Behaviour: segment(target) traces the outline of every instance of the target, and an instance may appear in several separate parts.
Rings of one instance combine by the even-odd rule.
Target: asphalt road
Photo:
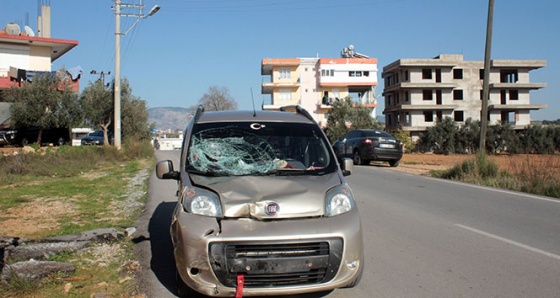
[[[358,166],[352,175],[347,178],[357,200],[363,223],[366,264],[366,270],[359,287],[337,290],[323,295],[330,298],[344,297],[560,297],[560,201],[552,199],[403,173],[387,167]],[[160,180],[152,176],[150,180],[149,199],[145,214],[139,219],[136,250],[143,269],[139,277],[144,292],[149,297],[175,297],[173,257],[168,232],[169,223],[175,200],[176,182]],[[177,167],[179,151],[157,151],[158,159],[172,159]]]

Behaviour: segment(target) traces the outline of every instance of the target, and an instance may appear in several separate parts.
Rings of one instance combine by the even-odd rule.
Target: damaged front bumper
[[[234,219],[222,220],[220,224],[213,218],[194,215],[181,211],[172,221],[171,234],[174,246],[174,253],[178,273],[189,287],[208,296],[227,297],[239,293],[239,279],[243,280],[243,296],[260,296],[305,293],[331,290],[351,285],[358,279],[363,268],[363,251],[360,219],[356,209],[345,214],[329,218],[325,217],[263,221],[247,219]]]

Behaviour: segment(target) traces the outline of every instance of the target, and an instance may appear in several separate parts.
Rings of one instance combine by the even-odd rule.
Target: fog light
[[[352,260],[354,261],[351,261],[346,264],[348,268],[353,269],[357,268],[358,266],[358,261],[356,260]]]

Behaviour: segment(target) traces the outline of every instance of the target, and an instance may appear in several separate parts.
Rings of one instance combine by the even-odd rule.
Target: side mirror
[[[160,179],[170,179],[179,180],[179,172],[175,171],[174,172],[173,162],[170,160],[162,160],[164,161],[159,161],[156,165],[156,176]]]
[[[343,176],[349,176],[353,170],[353,160],[349,158],[343,158],[340,164]]]

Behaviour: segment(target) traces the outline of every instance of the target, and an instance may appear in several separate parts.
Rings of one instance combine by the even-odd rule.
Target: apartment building
[[[52,73],[51,67],[53,62],[78,45],[78,41],[51,38],[50,33],[50,8],[47,4],[40,7],[41,14],[38,18],[38,25],[36,31],[27,25],[23,27],[18,24],[10,22],[5,23],[5,26],[0,26],[0,90],[11,88],[13,86],[20,87],[24,81],[31,82],[36,75],[48,73]],[[78,66],[67,69],[65,73],[59,75],[68,80],[71,89],[75,91],[79,91],[79,79],[82,72],[81,67]],[[8,105],[4,104],[0,106],[2,110],[7,109]],[[5,119],[0,119],[0,125],[7,120]],[[4,100],[0,92],[0,103]],[[0,111],[0,116],[7,113]]]
[[[288,105],[300,105],[308,111],[321,126],[326,127],[328,114],[334,101],[350,96],[356,102],[373,109],[377,107],[377,100],[375,96],[375,88],[378,83],[377,79],[378,71],[376,58],[370,58],[365,55],[354,52],[353,47],[351,46],[342,50],[341,57],[333,58],[263,58],[261,65],[261,75],[266,76],[263,80],[261,93],[270,95],[270,104],[263,105],[263,109],[273,110]]]
[[[469,117],[476,121],[481,119],[484,67],[484,61],[464,61],[461,54],[443,54],[431,59],[400,59],[384,67],[382,74],[384,85],[383,95],[385,100],[384,114],[387,129],[400,129],[410,132],[413,140],[417,140],[422,132],[440,120],[450,116],[456,123],[464,123]],[[545,104],[530,104],[530,91],[546,87],[546,83],[530,83],[530,71],[545,67],[547,62],[543,60],[492,60],[490,66],[489,83],[488,124],[509,123],[515,129],[522,129],[531,123],[530,111],[547,108]]]

